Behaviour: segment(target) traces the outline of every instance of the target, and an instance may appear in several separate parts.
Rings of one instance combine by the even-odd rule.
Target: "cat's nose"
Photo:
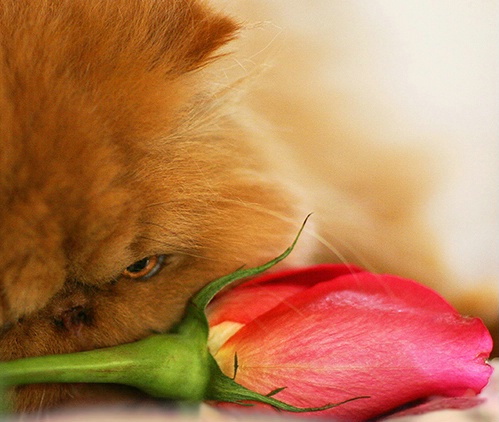
[[[54,322],[57,327],[65,330],[74,335],[78,335],[83,327],[92,325],[93,321],[93,313],[92,309],[87,307],[81,306],[74,306],[70,308],[63,311],[58,315],[54,318]]]

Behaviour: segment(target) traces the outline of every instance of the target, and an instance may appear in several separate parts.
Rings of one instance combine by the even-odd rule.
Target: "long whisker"
[[[283,222],[285,222],[297,230],[301,227],[302,222],[301,221],[279,212],[266,208],[259,204],[248,202],[244,202],[239,199],[234,199],[224,198],[220,200],[227,203],[236,203],[245,207],[276,218]],[[350,263],[344,254],[328,240],[317,232],[312,226],[305,226],[304,233],[310,236],[329,251],[332,255],[342,263],[346,264]],[[371,266],[353,246],[344,240],[338,238],[334,238],[334,242],[338,244],[345,250],[351,254],[364,268],[369,269]],[[313,209],[312,211],[312,220],[313,218]]]

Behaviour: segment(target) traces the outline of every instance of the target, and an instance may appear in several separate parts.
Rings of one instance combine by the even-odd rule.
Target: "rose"
[[[349,265],[324,265],[265,275],[234,288],[216,298],[206,309],[210,327],[209,349],[224,373],[251,390],[265,394],[284,387],[275,397],[296,406],[318,406],[362,396],[370,396],[316,413],[350,421],[365,420],[392,412],[401,407],[431,401],[418,408],[465,407],[478,402],[468,396],[478,393],[486,384],[493,370],[485,363],[492,346],[491,336],[479,319],[460,316],[445,300],[432,290],[413,281],[394,276],[373,274]]]

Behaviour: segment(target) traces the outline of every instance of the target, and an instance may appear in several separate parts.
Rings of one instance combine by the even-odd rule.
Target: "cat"
[[[322,261],[346,261],[426,281],[444,276],[420,223],[401,210],[396,217],[339,187],[331,179],[323,188],[306,170],[295,167],[282,139],[244,104],[245,92],[258,83],[252,73],[230,79],[232,50],[244,25],[199,0],[124,0],[0,0],[0,198],[0,254],[3,263],[0,273],[0,360],[82,351],[135,341],[156,332],[167,330],[181,317],[187,300],[207,282],[243,266],[256,266],[280,254],[290,244],[307,213],[314,212],[306,233],[283,265],[296,266]],[[11,397],[18,413],[76,405],[149,400],[142,393],[126,387],[95,385],[34,385],[15,388]]]

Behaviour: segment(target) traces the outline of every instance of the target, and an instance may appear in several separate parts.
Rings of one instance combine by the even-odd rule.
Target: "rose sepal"
[[[185,317],[177,327],[176,332],[186,335],[191,339],[195,334],[203,344],[207,344],[209,331],[209,325],[206,315],[206,307],[220,291],[237,281],[258,275],[271,268],[286,258],[293,250],[301,234],[310,215],[304,221],[292,244],[280,255],[272,260],[260,266],[252,268],[241,268],[208,284],[193,297],[188,305]],[[210,378],[203,400],[234,403],[248,405],[247,402],[258,402],[267,404],[277,409],[296,413],[311,412],[326,410],[357,399],[368,398],[368,396],[357,397],[336,403],[330,403],[317,407],[300,407],[292,406],[271,396],[285,388],[280,388],[266,395],[262,395],[239,384],[234,379],[225,375],[212,355],[208,353],[207,357],[210,370]]]
[[[223,373],[214,358],[210,355],[209,357],[211,366],[211,379],[205,395],[205,400],[211,400],[220,402],[233,403],[250,406],[255,402],[263,403],[271,406],[276,409],[290,412],[299,413],[323,411],[358,399],[369,398],[368,396],[356,397],[340,402],[334,403],[330,403],[317,407],[297,407],[271,397],[286,388],[285,387],[279,388],[265,395],[257,393],[239,384],[232,378],[230,378]]]

